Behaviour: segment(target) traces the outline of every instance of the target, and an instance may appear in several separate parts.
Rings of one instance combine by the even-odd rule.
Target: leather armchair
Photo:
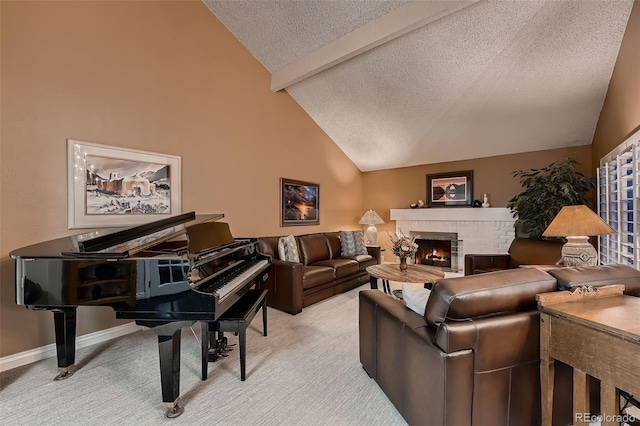
[[[359,318],[360,358],[363,368],[371,376],[410,425],[453,426],[540,426],[539,338],[539,315],[534,295],[556,290],[556,279],[539,269],[527,268],[439,280],[431,290],[424,317],[405,307],[403,303],[377,290],[360,291]],[[559,396],[572,397],[564,385],[558,382]],[[566,399],[562,405],[572,406]]]
[[[560,240],[545,240],[516,237],[512,242],[507,254],[465,254],[465,275],[471,275],[501,270],[518,268],[521,265],[541,265],[560,266],[562,261],[561,252],[564,242]]]
[[[364,290],[359,293],[359,325],[360,363],[410,425],[455,426],[539,426],[541,421],[539,360],[540,320],[535,294],[581,286],[602,286],[612,284],[625,284],[625,294],[640,297],[640,271],[625,265],[589,267],[565,267],[544,271],[534,268],[519,268],[469,276],[441,279],[433,287],[423,316],[407,308],[404,303],[377,290]],[[573,423],[572,408],[572,368],[556,360],[553,411],[553,426],[567,426]],[[599,407],[596,379],[591,379],[591,407]]]

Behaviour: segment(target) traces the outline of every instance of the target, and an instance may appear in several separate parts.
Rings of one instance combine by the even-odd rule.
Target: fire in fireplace
[[[459,263],[458,256],[459,247],[461,242],[457,240],[457,233],[430,232],[412,232],[416,238],[415,242],[419,245],[415,255],[415,263],[430,266],[438,267],[443,269],[457,271]]]

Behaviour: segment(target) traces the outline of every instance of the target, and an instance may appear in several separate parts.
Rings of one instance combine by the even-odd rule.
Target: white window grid
[[[601,159],[597,174],[597,187],[598,213],[612,228],[616,230],[616,234],[599,236],[599,263],[604,265],[611,264],[625,264],[640,270],[640,129],[620,145]]]

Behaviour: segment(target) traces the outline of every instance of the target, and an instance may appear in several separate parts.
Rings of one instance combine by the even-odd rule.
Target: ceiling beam
[[[478,2],[480,0],[455,1],[447,0],[439,1],[412,0],[407,3],[324,46],[287,65],[272,73],[271,84],[271,90],[275,92],[283,89],[385,43],[461,9]]]

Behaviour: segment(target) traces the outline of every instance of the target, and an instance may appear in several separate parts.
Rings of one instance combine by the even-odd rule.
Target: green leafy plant
[[[556,161],[545,167],[528,171],[513,171],[513,176],[519,179],[524,191],[510,199],[507,205],[516,219],[514,224],[515,228],[529,234],[530,238],[542,238],[542,234],[563,206],[585,204],[590,205],[592,201],[587,195],[595,186],[594,180],[575,170],[576,160],[569,157],[562,161]]]

